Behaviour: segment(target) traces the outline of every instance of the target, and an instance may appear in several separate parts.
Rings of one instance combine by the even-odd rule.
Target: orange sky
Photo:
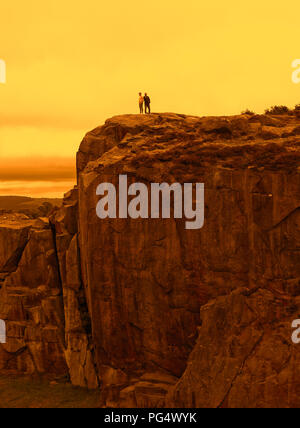
[[[46,156],[73,157],[83,135],[112,115],[137,112],[137,94],[140,90],[149,92],[154,111],[170,111],[199,115],[236,114],[247,107],[261,113],[264,108],[274,104],[286,104],[290,106],[300,102],[300,85],[291,83],[292,61],[300,56],[299,0],[252,0],[246,3],[239,0],[213,0],[204,2],[200,0],[152,0],[148,2],[139,0],[86,0],[82,2],[72,0],[10,0],[0,5],[0,57],[7,63],[7,85],[0,85],[0,155],[1,159]]]

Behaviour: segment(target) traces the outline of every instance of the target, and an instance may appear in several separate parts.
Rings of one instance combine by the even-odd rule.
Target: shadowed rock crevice
[[[23,214],[5,214],[0,219],[0,246],[4,245],[8,251],[4,254],[8,259],[14,261],[14,269],[4,279],[0,293],[0,318],[6,321],[7,343],[0,346],[0,372],[31,374],[60,377],[67,375],[66,365],[64,360],[63,349],[64,314],[61,298],[62,297],[52,233],[47,219],[30,220]]]
[[[78,227],[77,223],[78,213],[77,190],[75,189],[66,195],[62,209],[52,216],[50,220],[52,229],[54,230],[59,270],[62,284],[65,319],[65,355],[69,370],[72,383],[79,386],[86,386],[90,388],[97,388],[100,384],[94,357],[94,345],[91,335],[91,321],[82,280],[81,275],[80,252],[78,244]]]
[[[25,236],[21,238],[20,247],[15,250],[14,252],[1,269],[2,273],[6,273],[9,274],[15,271],[16,270],[21,259],[25,249],[28,242],[28,231],[25,231]]]
[[[229,397],[232,390],[236,381],[238,378],[242,373],[247,361],[255,351],[262,341],[264,336],[264,333],[262,333],[253,347],[250,351],[248,355],[246,355],[244,360],[242,363],[240,370],[237,372],[232,381],[229,389],[225,396],[219,405],[215,406],[218,408],[221,408],[225,406],[225,403],[227,403],[228,397]]]

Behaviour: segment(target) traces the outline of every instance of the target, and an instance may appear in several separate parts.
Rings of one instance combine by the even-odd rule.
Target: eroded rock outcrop
[[[171,390],[167,400],[167,405],[176,407],[219,408],[225,407],[234,408],[262,408],[299,407],[300,353],[295,345],[289,340],[291,332],[291,319],[296,319],[300,312],[300,299],[284,296],[265,289],[239,289],[226,296],[220,297],[206,305],[201,310],[202,324],[196,346],[190,356],[186,371],[175,387]]]
[[[31,221],[22,215],[5,215],[0,218],[0,239],[2,251],[0,293],[0,319],[6,320],[7,343],[0,346],[0,372],[6,372],[32,374],[37,373],[51,376],[64,377],[68,373],[64,355],[64,315],[56,253],[52,232],[49,226],[48,219]]]
[[[95,369],[93,354],[94,348],[91,333],[91,328],[90,315],[86,304],[85,291],[81,280],[80,253],[78,243],[78,191],[75,189],[65,196],[62,209],[51,217],[51,222],[55,235],[55,239],[63,297],[63,302],[65,317],[65,352],[66,362],[69,369],[70,379],[73,384],[77,386],[85,386],[89,388],[97,388],[99,385],[99,381],[96,368]]]
[[[300,315],[299,301],[300,265],[300,159],[299,118],[292,116],[247,116],[202,118],[171,114],[145,116],[128,115],[113,118],[87,135],[81,144],[77,158],[78,186],[66,196],[63,207],[50,218],[51,229],[44,225],[42,231],[31,225],[9,233],[9,255],[0,254],[0,269],[3,281],[0,298],[0,317],[10,322],[22,322],[23,331],[30,329],[33,321],[19,314],[10,315],[3,308],[11,290],[20,286],[26,295],[42,286],[46,296],[33,306],[43,311],[42,301],[56,298],[50,325],[57,333],[56,349],[51,354],[54,360],[58,354],[62,362],[62,372],[67,372],[75,386],[102,387],[103,405],[118,406],[161,407],[165,405],[185,407],[297,407],[300,384],[298,373],[299,348],[291,342],[291,322]],[[205,226],[200,230],[186,230],[183,219],[114,219],[100,220],[96,215],[96,188],[102,181],[117,185],[120,174],[127,174],[129,183],[205,183]],[[33,263],[30,248],[35,248],[38,235],[50,245]],[[20,333],[24,351],[17,356],[11,351],[11,355],[21,363],[30,346]],[[4,306],[18,309],[19,302]],[[32,265],[40,267],[34,275]],[[39,329],[45,328],[39,319]]]

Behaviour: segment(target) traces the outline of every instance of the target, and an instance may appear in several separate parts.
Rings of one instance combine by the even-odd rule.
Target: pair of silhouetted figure
[[[151,109],[150,107],[151,101],[147,93],[146,92],[144,96],[141,94],[143,93],[139,93],[139,103],[140,113],[143,114],[144,112],[144,107],[145,109],[145,114],[149,114],[151,113]]]

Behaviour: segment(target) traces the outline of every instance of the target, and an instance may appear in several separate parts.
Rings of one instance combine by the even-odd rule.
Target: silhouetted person
[[[148,95],[147,94],[146,92],[144,98],[145,107],[145,111],[146,115],[148,112],[150,115],[151,111],[150,106],[151,101]]]
[[[139,105],[140,113],[143,114],[144,110],[143,111],[144,100],[144,96],[143,98],[142,93],[139,93]]]

